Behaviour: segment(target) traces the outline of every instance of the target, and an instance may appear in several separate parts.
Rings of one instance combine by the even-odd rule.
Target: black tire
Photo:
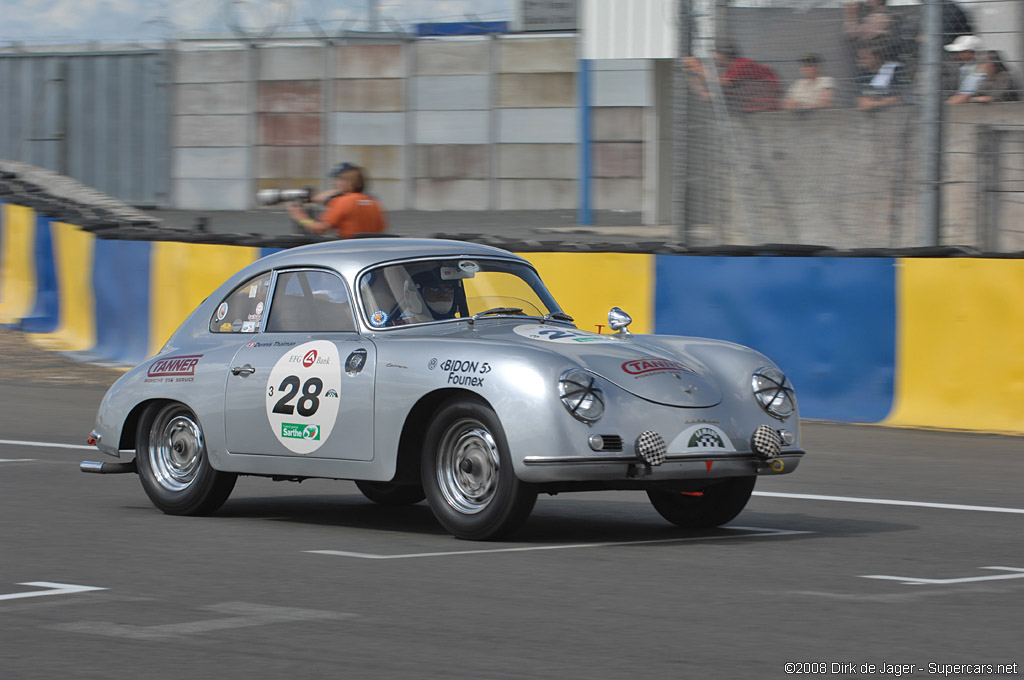
[[[188,407],[176,402],[163,402],[148,406],[139,421],[136,444],[136,465],[143,488],[154,505],[165,513],[173,515],[207,515],[217,510],[228,498],[236,482],[237,474],[216,471],[209,462],[202,429],[197,417]]]
[[[708,528],[722,525],[735,518],[743,509],[751,496],[756,480],[755,475],[724,479],[705,488],[699,496],[691,492],[684,493],[660,490],[648,490],[647,494],[652,504],[659,514],[670,522],[684,528]]]
[[[441,525],[456,537],[465,540],[495,540],[511,534],[523,524],[532,510],[537,496],[536,488],[519,480],[514,472],[504,431],[497,417],[491,409],[479,401],[471,399],[455,399],[445,404],[436,414],[426,433],[421,465],[422,485],[433,513]]]
[[[416,504],[423,500],[425,496],[422,486],[416,484],[404,485],[387,482],[377,482],[358,480],[354,482],[364,496],[376,503],[389,506],[402,506]]]

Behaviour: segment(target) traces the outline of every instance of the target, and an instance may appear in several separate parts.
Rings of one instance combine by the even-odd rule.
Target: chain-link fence
[[[678,216],[689,243],[803,243],[849,248],[961,244],[992,250],[1021,250],[1024,239],[1017,226],[1024,192],[1024,106],[1020,101],[1023,3],[986,0],[975,2],[937,1],[941,63],[923,57],[930,38],[922,3],[888,6],[884,0],[857,0],[847,3],[782,0],[681,0],[681,33],[687,86],[683,106],[684,205]],[[943,201],[936,220],[928,213],[926,193],[941,185]],[[934,83],[940,83],[942,107],[927,108],[929,98],[937,104]],[[940,152],[941,168],[928,166],[928,153]],[[944,125],[935,125],[930,112],[941,109]]]

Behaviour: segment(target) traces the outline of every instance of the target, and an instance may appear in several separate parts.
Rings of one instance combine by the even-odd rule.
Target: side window
[[[217,333],[250,333],[258,331],[265,307],[272,273],[268,272],[246,282],[237,288],[222,301],[216,309],[210,323],[210,331]]]
[[[356,329],[345,284],[339,276],[330,272],[314,270],[301,270],[279,272],[266,329],[269,332],[350,332]]]

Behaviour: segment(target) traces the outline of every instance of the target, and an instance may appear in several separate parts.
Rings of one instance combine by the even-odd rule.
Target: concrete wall
[[[256,134],[255,144],[256,188],[296,188],[304,186],[320,187],[323,175],[322,154],[325,136],[324,124],[326,71],[324,50],[316,47],[267,47],[254,51],[258,60],[256,88],[255,126]]]
[[[257,188],[324,186],[327,168],[344,160],[365,166],[371,178],[370,190],[390,209],[571,209],[577,206],[580,122],[577,101],[577,62],[575,36],[485,36],[458,40],[423,40],[402,44],[355,44],[334,46],[268,45],[255,48],[189,48],[176,54],[174,130],[174,207],[188,209],[246,209]],[[594,208],[639,211],[642,203],[645,151],[645,108],[651,104],[649,61],[596,61],[591,72]]]
[[[250,77],[250,51],[239,47],[222,49],[180,50],[175,54],[172,126],[172,157],[171,180],[172,206],[179,209],[232,210],[245,209],[251,205],[254,190],[251,146],[254,141],[250,132],[250,118],[253,107]]]

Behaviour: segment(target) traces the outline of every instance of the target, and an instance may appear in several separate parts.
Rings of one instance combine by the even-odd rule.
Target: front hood
[[[721,391],[706,366],[685,351],[676,351],[640,346],[632,341],[629,335],[596,334],[564,326],[531,322],[485,324],[478,321],[476,333],[489,339],[516,339],[517,344],[528,343],[550,352],[560,354],[632,394],[643,399],[660,404],[679,407],[702,408],[718,405],[722,398]]]

